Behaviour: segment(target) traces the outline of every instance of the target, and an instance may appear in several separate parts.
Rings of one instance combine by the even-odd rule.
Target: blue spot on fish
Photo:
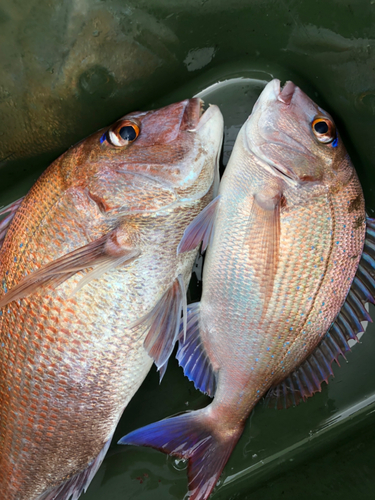
[[[23,247],[23,243],[21,243],[20,246],[21,249]]]
[[[100,141],[101,145],[105,140],[106,142],[106,133],[105,133],[101,136]]]
[[[332,143],[332,147],[337,147],[338,143],[338,137],[336,137]]]
[[[298,285],[296,289],[299,290],[300,288]]]
[[[293,329],[293,327],[290,327],[290,331],[294,330]]]
[[[17,257],[14,257],[14,262],[17,262]]]

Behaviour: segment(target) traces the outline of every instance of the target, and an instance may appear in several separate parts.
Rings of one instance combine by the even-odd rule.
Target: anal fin
[[[78,500],[82,493],[86,492],[91,482],[103,461],[109,447],[112,437],[105,444],[97,457],[85,470],[80,473],[75,475],[64,483],[51,490],[44,493],[36,498],[36,500]]]
[[[179,346],[176,357],[179,363],[183,368],[185,376],[191,381],[193,381],[196,388],[212,397],[214,396],[216,388],[216,376],[206,352],[200,336],[199,329],[200,303],[195,303],[188,306],[187,315],[187,324],[186,337],[183,336],[183,330],[181,324],[181,331],[179,341]]]
[[[346,352],[350,351],[350,341],[357,341],[357,334],[364,332],[363,321],[373,322],[365,306],[367,302],[375,303],[375,219],[367,219],[366,237],[362,256],[355,277],[343,306],[329,330],[313,353],[293,372],[277,386],[271,387],[267,394],[266,399],[270,405],[279,408],[287,408],[292,405],[296,405],[310,397],[316,392],[320,392],[323,381],[328,383],[329,376],[333,376],[332,365],[334,361],[339,364],[339,356],[345,357]]]

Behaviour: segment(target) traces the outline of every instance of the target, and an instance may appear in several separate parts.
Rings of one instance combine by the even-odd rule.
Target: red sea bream
[[[2,212],[9,215],[0,223],[0,284],[0,500],[76,500],[88,486],[105,455],[117,423],[125,407],[139,387],[154,361],[162,375],[177,337],[185,295],[197,249],[178,255],[176,250],[185,228],[213,198],[218,176],[217,163],[223,132],[223,120],[218,107],[212,106],[202,115],[200,99],[190,99],[154,111],[130,113],[110,127],[99,131],[70,149],[50,166],[23,199]]]
[[[202,500],[208,497],[242,432],[249,413],[264,395],[275,398],[278,406],[295,404],[321,390],[321,385],[332,373],[331,363],[348,349],[348,340],[362,330],[361,320],[370,320],[364,303],[374,301],[374,261],[371,256],[375,247],[374,221],[366,218],[363,193],[358,178],[331,116],[318,106],[290,81],[281,90],[279,80],[273,80],[265,87],[250,116],[240,131],[220,186],[219,195],[188,228],[179,247],[180,252],[192,250],[199,239],[209,242],[203,277],[202,301],[188,306],[187,337],[181,336],[177,357],[186,374],[196,387],[214,397],[209,407],[155,423],[125,436],[119,443],[151,446],[176,456],[188,459],[189,492],[191,500]]]

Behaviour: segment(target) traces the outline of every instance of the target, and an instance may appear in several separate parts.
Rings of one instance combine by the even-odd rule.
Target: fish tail
[[[120,440],[118,444],[124,444],[151,447],[180,458],[188,459],[189,500],[203,500],[207,499],[215,486],[228,459],[242,432],[243,428],[237,429],[233,432],[227,432],[221,435],[214,429],[214,421],[210,407],[201,410],[189,412],[151,424],[128,434]]]

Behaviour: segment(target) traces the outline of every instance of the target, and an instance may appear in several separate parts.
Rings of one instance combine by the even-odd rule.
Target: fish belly
[[[342,307],[355,275],[361,255],[365,236],[365,216],[362,192],[357,176],[353,176],[349,184],[338,193],[330,193],[282,210],[280,222],[280,246],[276,273],[271,297],[267,300],[261,277],[257,271],[257,254],[248,252],[248,237],[252,229],[248,226],[250,201],[239,204],[224,191],[222,208],[217,217],[213,244],[207,259],[204,274],[204,289],[201,305],[202,339],[214,369],[218,371],[218,387],[213,404],[238,408],[245,416],[270,386],[283,379],[306,359],[324,336]],[[350,211],[350,201],[360,199],[358,210]],[[232,192],[241,193],[241,188],[237,186]]]
[[[156,238],[149,234],[149,241],[145,242],[142,255],[128,266],[117,268],[90,282],[75,294],[73,292],[84,273],[80,272],[55,289],[42,289],[25,298],[10,303],[1,310],[0,322],[0,500],[30,500],[55,487],[86,468],[95,458],[112,435],[122,412],[144,379],[153,363],[142,345],[148,332],[145,327],[129,328],[130,324],[151,310],[179,273],[188,284],[196,251],[192,251],[183,256],[176,256],[177,244],[182,235],[188,216],[182,212],[164,221],[163,231],[155,224]],[[15,250],[24,248],[20,238],[8,238],[3,248],[0,271],[3,279],[3,292],[33,267],[43,265],[48,248],[48,262],[86,243],[84,223],[76,224],[72,214],[69,231],[65,235],[61,228],[67,226],[67,219],[60,210],[47,217],[35,238],[27,243],[27,254],[17,254]],[[22,220],[16,223],[17,235],[22,227]],[[145,231],[151,222],[144,221]],[[198,212],[202,207],[198,206],[193,209]],[[149,247],[154,239],[154,248]]]

